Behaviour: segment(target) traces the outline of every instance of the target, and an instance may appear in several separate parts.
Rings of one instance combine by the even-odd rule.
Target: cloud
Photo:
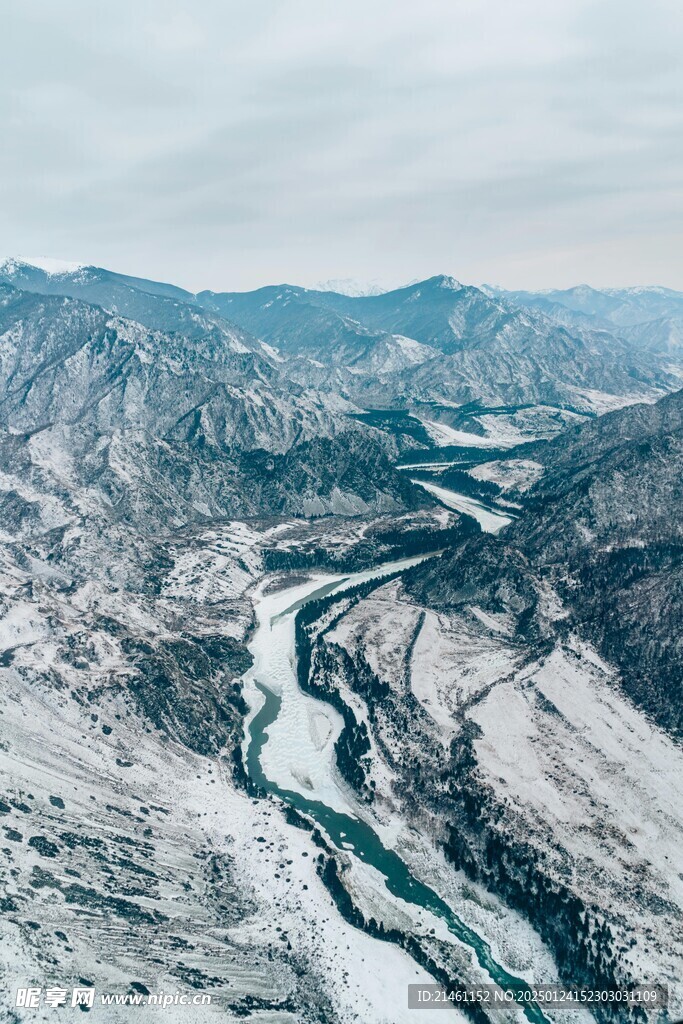
[[[673,2],[497,0],[374,0],[368,3],[300,0],[204,0],[199,4],[154,0],[97,5],[81,0],[27,0],[6,10],[0,50],[0,184],[6,197],[0,221],[2,251],[33,251],[89,261],[198,288],[241,288],[285,279],[309,284],[326,277],[364,277],[394,283],[443,270],[466,280],[495,280],[510,286],[653,281],[683,287],[683,205],[680,186],[683,13]]]

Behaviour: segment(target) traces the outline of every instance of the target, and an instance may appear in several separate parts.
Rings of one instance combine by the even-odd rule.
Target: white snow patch
[[[261,347],[264,352],[272,359],[276,361],[281,363],[285,361],[280,354],[278,349],[264,342],[260,342]]]
[[[481,481],[489,481],[495,483],[504,491],[514,489],[521,492],[527,491],[543,475],[544,469],[542,464],[532,460],[510,459],[483,463],[467,471],[470,476]]]
[[[42,256],[19,256],[0,259],[0,269],[10,272],[16,272],[22,265],[41,270],[49,276],[69,274],[84,268],[87,264]]]
[[[490,442],[498,447],[509,448],[537,439],[537,435],[524,430],[512,422],[512,418],[493,414],[487,414],[474,417],[483,427]]]
[[[612,673],[583,642],[577,641],[555,649],[551,656],[494,687],[472,711],[484,734],[475,741],[478,762],[515,808],[533,823],[542,820],[544,835],[551,831],[557,844],[569,851],[572,863],[584,865],[576,881],[586,900],[610,907],[614,920],[623,920],[626,936],[643,931],[642,905],[657,897],[676,907],[683,905],[683,874],[680,870],[683,845],[683,755],[675,743],[620,695]],[[680,920],[665,912],[649,915],[646,936],[624,955],[634,977],[651,978],[676,987],[683,971],[683,963],[672,928],[681,936]],[[635,883],[644,891],[637,899],[632,895]],[[679,992],[676,1002],[679,1016],[682,1006]]]
[[[646,395],[641,393],[629,395],[615,395],[595,389],[586,389],[575,387],[571,389],[576,395],[584,400],[591,410],[599,415],[634,404],[646,402],[651,403],[655,402],[664,392],[659,392]]]
[[[445,424],[420,417],[416,417],[422,423],[433,442],[439,447],[454,446],[487,448],[500,447],[499,443],[484,436],[456,429]]]

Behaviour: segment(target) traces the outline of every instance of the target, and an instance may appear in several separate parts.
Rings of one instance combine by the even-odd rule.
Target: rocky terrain
[[[680,919],[681,761],[680,529],[670,510],[681,506],[680,392],[654,406],[637,406],[607,416],[538,448],[546,469],[527,495],[523,516],[496,536],[474,535],[360,601],[318,636],[311,677],[322,692],[335,689],[367,724],[372,742],[360,787],[371,794],[377,813],[400,806],[402,818],[435,837],[455,866],[525,913],[554,952],[563,975],[603,985],[652,976],[666,978],[676,991],[683,937],[674,921]]]
[[[129,277],[90,266],[56,272],[8,259],[0,265],[0,280],[31,291],[80,298],[155,329],[205,336],[210,324],[217,331],[228,322],[253,335],[280,364],[286,360],[288,377],[306,387],[312,384],[365,407],[405,408],[413,403],[442,406],[434,418],[448,423],[450,408],[481,400],[486,405],[548,405],[556,410],[590,414],[638,400],[652,400],[680,385],[683,372],[682,354],[623,337],[609,320],[562,321],[553,314],[558,303],[532,302],[525,293],[503,293],[463,285],[451,277],[440,276],[387,293],[357,296],[278,285],[244,293],[190,293],[176,287]]]
[[[253,293],[199,293],[87,267],[8,260],[0,264],[0,636],[1,1020],[48,1020],[53,1011],[15,1008],[16,986],[93,984],[99,992],[210,994],[213,1002],[166,1010],[171,1020],[247,1019],[270,1024],[413,1020],[404,995],[409,981],[491,980],[463,935],[476,932],[496,966],[517,978],[598,986],[650,982],[670,985],[671,1008],[619,1017],[606,1009],[548,1012],[552,1021],[673,1020],[683,1012],[681,679],[681,507],[683,391],[677,346],[658,342],[656,320],[677,317],[677,293],[530,296],[475,289],[443,277],[380,295],[353,296],[280,286]],[[297,684],[310,705],[310,736],[330,765],[325,789],[433,901],[420,910],[375,867],[275,789],[259,785],[249,767],[250,735],[264,698],[253,679],[255,610],[264,596],[316,585],[404,557],[435,556],[304,605],[296,624]],[[285,713],[261,764],[298,755]],[[147,1010],[95,1007],[100,1020],[127,1022]],[[457,914],[460,939],[443,922]],[[526,1020],[512,1009],[495,1020]]]

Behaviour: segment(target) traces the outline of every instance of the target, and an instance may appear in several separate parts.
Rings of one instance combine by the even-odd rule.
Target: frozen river
[[[478,500],[468,495],[462,494],[421,479],[411,479],[412,483],[422,487],[449,508],[472,517],[478,521],[483,531],[495,534],[510,523],[514,517],[488,507]]]
[[[389,893],[440,918],[454,939],[470,948],[488,978],[503,986],[524,990],[527,986],[496,962],[485,939],[469,928],[436,892],[416,878],[398,854],[383,844],[376,830],[361,816],[352,794],[343,786],[336,770],[334,745],[344,724],[334,708],[304,693],[298,685],[296,669],[295,622],[297,612],[305,602],[408,568],[429,556],[418,556],[346,576],[315,575],[288,588],[267,594],[265,581],[254,596],[257,626],[249,647],[255,661],[244,677],[244,694],[252,710],[247,722],[246,765],[252,780],[268,792],[273,793],[317,822],[333,846],[380,872]],[[538,1009],[525,1007],[528,1020],[541,1023],[546,1019]]]

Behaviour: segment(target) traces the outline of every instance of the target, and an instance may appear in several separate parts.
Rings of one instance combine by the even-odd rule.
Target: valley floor
[[[6,1020],[49,1020],[53,1010],[23,1011],[13,1005],[18,986],[76,986],[82,978],[101,992],[157,991],[211,994],[212,1006],[167,1008],[167,1020],[249,1019],[262,1024],[411,1021],[406,986],[433,976],[398,944],[369,935],[349,922],[319,874],[320,857],[333,857],[351,902],[363,916],[418,942],[423,954],[459,978],[490,980],[466,946],[453,940],[442,919],[389,893],[381,874],[323,832],[324,851],[309,828],[297,827],[279,798],[251,792],[238,756],[251,720],[239,692],[256,711],[264,651],[253,648],[254,669],[244,655],[254,636],[254,613],[272,615],[330,577],[296,569],[266,574],[262,549],[323,548],[352,551],[368,527],[350,520],[309,525],[288,521],[231,524],[186,534],[169,544],[152,594],[96,578],[79,584],[38,556],[31,565],[4,547],[0,777],[0,826],[3,836],[2,1003]],[[301,694],[269,730],[262,762],[265,775],[371,824],[383,842],[472,929],[485,939],[495,960],[524,981],[559,981],[556,957],[523,913],[447,861],[444,852],[452,820],[448,802],[426,799],[419,779],[441,786],[437,770],[466,721],[477,724],[474,746],[483,786],[495,789],[506,809],[509,832],[546,853],[548,877],[560,879],[608,923],[626,966],[638,981],[670,982],[676,1008],[683,965],[676,915],[683,898],[673,866],[683,845],[680,752],[617,695],[610,670],[586,647],[572,641],[535,661],[512,641],[509,622],[474,606],[462,617],[446,617],[418,604],[397,579],[336,608],[321,641],[335,656],[346,651],[347,671],[331,672],[338,695],[369,733],[368,777],[375,795],[371,804],[339,773],[334,748],[344,720],[328,702]],[[391,693],[384,714],[353,685],[347,666],[365,664]],[[145,1009],[94,1006],[95,1018],[115,1022],[143,1017]],[[294,657],[293,639],[282,648],[290,676]],[[588,1021],[587,1014],[563,1011],[562,1022]],[[178,683],[177,665],[196,691]],[[504,1013],[496,1020],[523,1020],[522,1014]],[[232,707],[227,724],[215,709]],[[157,675],[143,676],[151,659]],[[449,512],[434,510],[435,523]]]

